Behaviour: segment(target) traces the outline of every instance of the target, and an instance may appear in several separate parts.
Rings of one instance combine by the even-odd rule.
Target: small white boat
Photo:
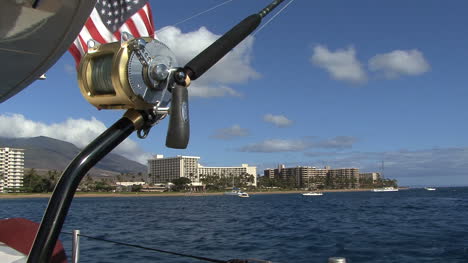
[[[224,192],[224,195],[230,195],[235,196],[239,195],[239,193],[243,192],[238,188],[233,188],[232,190],[228,192]]]
[[[309,192],[305,193],[302,193],[303,196],[321,196],[324,194],[321,192]]]
[[[425,190],[431,191],[435,191],[437,189],[433,187],[425,187]]]
[[[374,192],[396,192],[400,190],[398,188],[390,187],[384,187],[382,188],[376,188],[371,191]]]
[[[239,197],[244,198],[250,197],[248,193],[244,192],[239,192],[238,195]]]

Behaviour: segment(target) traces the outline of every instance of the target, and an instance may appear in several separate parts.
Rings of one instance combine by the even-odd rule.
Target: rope
[[[254,36],[259,32],[265,27],[274,19],[284,10],[295,0],[292,0],[290,1],[283,7],[273,16],[258,29],[251,35]]]
[[[116,241],[109,240],[102,238],[94,237],[86,235],[81,234],[77,234],[80,236],[85,237],[87,238],[101,241],[120,245],[148,250],[167,254],[196,259],[211,262],[224,263],[231,262],[229,261],[221,260],[204,257],[202,257],[186,254],[180,253],[164,250],[147,247],[142,246],[138,245],[132,244]],[[68,232],[64,232],[62,231],[61,233],[73,235],[73,233]]]
[[[222,3],[212,7],[208,9],[191,16],[185,19],[170,26],[174,27],[178,25],[193,19],[201,15],[211,11],[228,3],[234,1],[232,0],[228,0]],[[159,33],[164,31],[169,28],[167,26],[162,29],[156,31],[156,33]]]

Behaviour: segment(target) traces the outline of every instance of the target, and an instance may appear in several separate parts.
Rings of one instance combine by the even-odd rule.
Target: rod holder
[[[79,238],[80,232],[80,230],[73,230],[72,249],[72,263],[78,263],[79,261],[80,242],[80,236]]]

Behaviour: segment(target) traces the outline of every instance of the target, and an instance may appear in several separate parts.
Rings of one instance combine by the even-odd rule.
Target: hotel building
[[[256,167],[252,166],[250,166],[247,164],[243,164],[239,167],[205,167],[201,165],[199,165],[198,171],[199,175],[204,176],[209,176],[213,175],[233,177],[239,177],[239,176],[248,174],[253,176],[252,181],[253,182],[248,183],[248,185],[253,186],[257,186],[257,178],[256,174],[257,172]]]
[[[19,149],[11,148],[5,147],[7,148],[0,148],[0,192],[14,192],[23,186],[24,168],[24,149]]]
[[[200,176],[214,175],[223,176],[232,176],[237,177],[244,174],[248,174],[253,176],[253,182],[249,183],[253,186],[257,186],[256,167],[250,166],[246,164],[243,164],[239,167],[206,167],[199,164],[200,157],[194,156],[180,156],[164,158],[164,155],[157,155],[152,159],[148,160],[148,175],[149,173],[153,184],[162,183],[168,183],[175,179],[183,177],[189,178],[192,182],[192,186],[203,186],[200,180]]]
[[[164,155],[156,155],[155,158],[148,160],[148,174],[151,175],[152,181],[153,184],[162,183],[166,183],[170,182],[175,179],[182,177],[187,177],[192,181],[192,185],[197,186],[201,185],[198,171],[199,161],[200,157],[192,156],[180,156],[164,158]]]
[[[359,168],[345,168],[331,169],[328,165],[324,168],[318,168],[310,166],[304,166],[290,167],[288,168],[283,165],[279,165],[277,169],[268,169],[264,170],[264,176],[271,178],[277,178],[283,180],[294,180],[296,187],[301,188],[306,187],[310,187],[311,183],[322,185],[325,184],[326,177],[333,178],[349,178],[347,179],[355,178],[354,183],[348,187],[352,187],[359,188]]]
[[[381,178],[380,173],[376,172],[372,172],[370,173],[361,173],[359,174],[360,180],[367,180],[373,182],[371,183],[375,183]]]

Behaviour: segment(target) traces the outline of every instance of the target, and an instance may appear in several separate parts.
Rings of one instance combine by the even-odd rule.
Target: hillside
[[[76,146],[68,142],[63,141],[43,136],[38,137],[24,138],[10,138],[0,137],[0,147],[8,147],[25,149],[25,168],[31,168],[47,170],[64,170],[69,163],[80,151]],[[147,169],[146,166],[116,154],[111,153],[99,162],[91,172],[95,175],[104,174],[127,173],[137,174],[138,173],[146,173]]]

